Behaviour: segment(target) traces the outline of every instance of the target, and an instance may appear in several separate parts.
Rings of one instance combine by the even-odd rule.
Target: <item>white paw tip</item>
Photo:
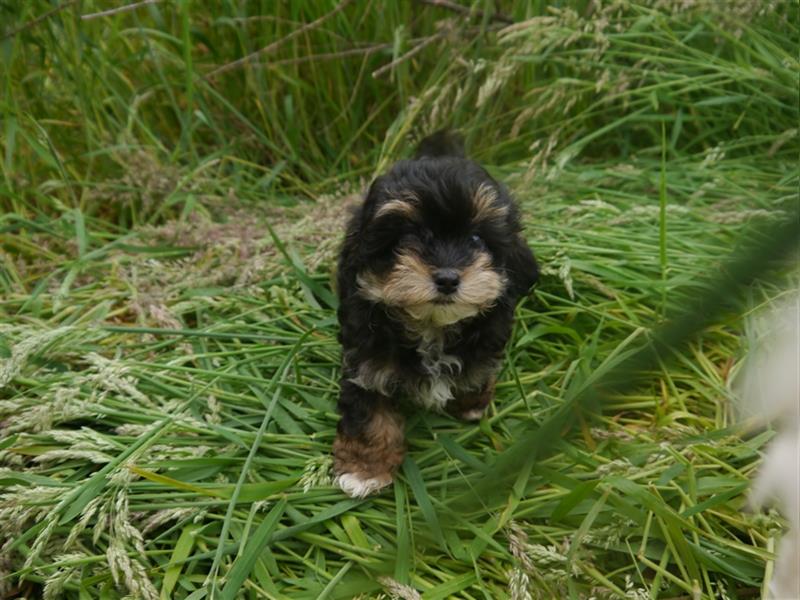
[[[461,418],[468,421],[479,421],[483,416],[485,412],[486,408],[477,408],[466,411],[461,414]]]
[[[344,473],[336,477],[335,484],[349,496],[355,498],[363,498],[378,491],[392,482],[391,476],[386,475],[369,478],[363,478],[354,473]]]

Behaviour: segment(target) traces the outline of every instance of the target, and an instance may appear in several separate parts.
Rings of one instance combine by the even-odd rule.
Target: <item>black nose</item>
[[[453,269],[439,269],[433,273],[433,277],[434,281],[439,292],[445,294],[451,294],[455,292],[459,286],[460,280],[458,272]]]

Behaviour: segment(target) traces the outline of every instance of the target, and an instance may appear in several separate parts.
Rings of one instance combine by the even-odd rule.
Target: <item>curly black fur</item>
[[[413,396],[436,385],[440,398],[493,386],[493,379],[511,332],[515,304],[537,280],[538,272],[535,258],[522,237],[517,206],[504,186],[492,178],[480,165],[464,157],[460,137],[441,131],[420,142],[415,159],[400,161],[371,184],[364,202],[349,223],[338,266],[340,341],[343,348],[343,376],[338,407],[342,416],[339,426],[340,435],[358,439],[368,424],[377,405],[417,399]],[[502,281],[496,297],[471,316],[443,325],[415,318],[401,305],[386,304],[369,291],[370,281],[382,282],[394,274],[400,255],[414,256],[414,264],[433,273],[477,273],[487,281]],[[488,262],[476,263],[480,256],[489,257]],[[446,304],[449,296],[434,300]],[[486,218],[475,218],[482,209]]]

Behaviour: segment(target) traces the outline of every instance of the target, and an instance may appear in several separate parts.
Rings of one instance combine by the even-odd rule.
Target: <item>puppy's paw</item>
[[[463,411],[457,416],[462,420],[470,422],[476,422],[481,420],[486,412],[486,407],[479,408],[475,408]]]
[[[476,422],[481,420],[486,412],[493,396],[494,388],[494,383],[491,379],[480,391],[469,391],[458,394],[446,407],[447,412],[456,418],[469,422]]]
[[[373,407],[367,421],[357,420],[353,424],[346,421],[347,415],[344,416],[333,445],[335,484],[351,497],[362,498],[374,493],[392,483],[393,474],[402,463],[405,453],[405,447],[402,418],[400,414],[382,404]],[[348,428],[355,431],[349,435],[342,430]]]
[[[363,498],[378,491],[392,483],[393,479],[390,473],[385,473],[372,477],[363,476],[356,473],[342,473],[336,477],[335,484],[350,497],[355,498]]]

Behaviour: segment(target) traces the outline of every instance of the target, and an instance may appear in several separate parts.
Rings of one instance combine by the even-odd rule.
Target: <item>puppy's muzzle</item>
[[[447,296],[454,294],[457,291],[460,284],[460,274],[454,269],[450,269],[444,268],[442,269],[437,269],[433,274],[433,280],[437,290],[441,294]]]

